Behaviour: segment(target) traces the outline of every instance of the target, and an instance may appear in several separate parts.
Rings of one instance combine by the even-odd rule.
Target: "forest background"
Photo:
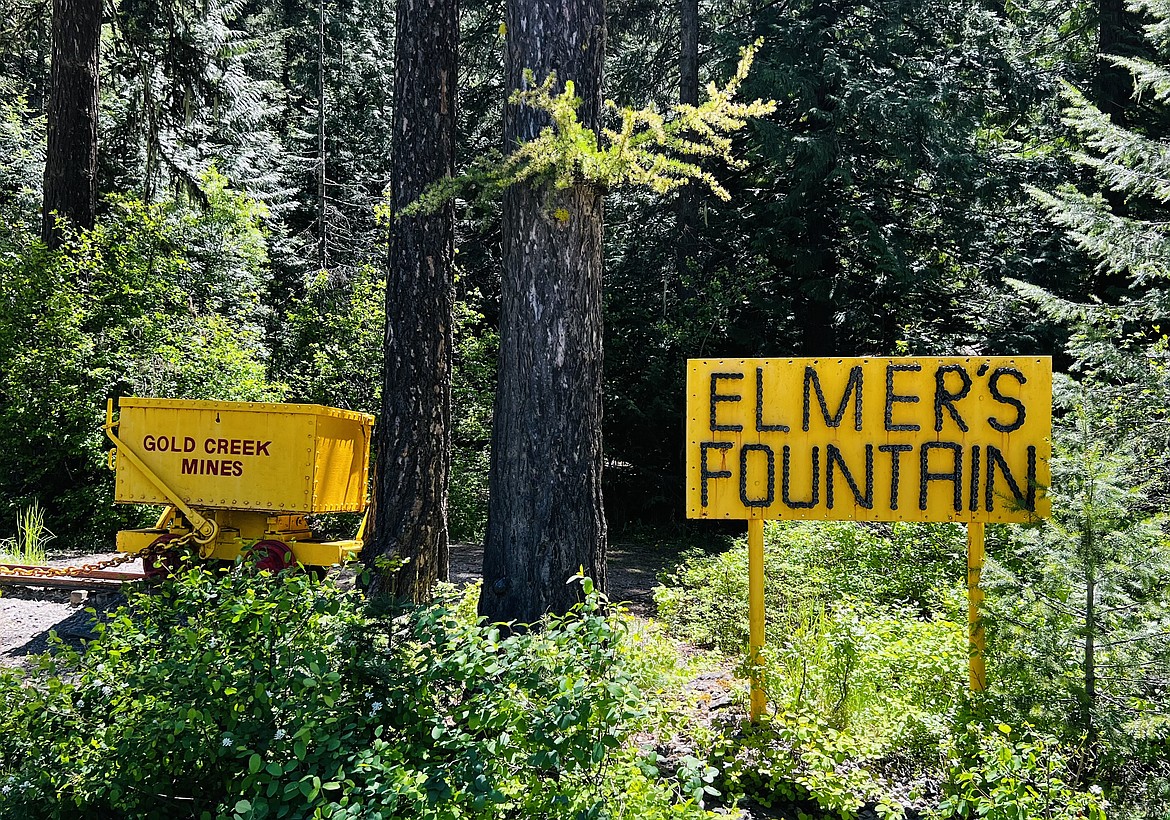
[[[1002,671],[1017,687],[1019,716],[1044,717],[1060,743],[1094,747],[1079,776],[1109,782],[1134,816],[1163,817],[1167,786],[1168,552],[1163,515],[1168,487],[1166,321],[1170,249],[1167,241],[1170,3],[937,0],[733,2],[698,4],[699,77],[721,82],[734,71],[740,45],[763,38],[742,95],[778,103],[735,138],[742,168],[710,168],[731,199],[616,190],[605,201],[605,504],[611,533],[682,531],[683,362],[698,356],[1052,355],[1058,374],[1054,525],[1000,537],[1001,633],[1044,636],[1045,646],[1020,643],[1002,659]],[[0,0],[0,435],[0,529],[36,503],[61,543],[108,544],[127,513],[113,508],[99,425],[105,397],[122,395],[315,402],[377,413],[380,403],[387,251],[384,201],[389,178],[395,7],[390,3],[123,2],[105,5],[101,41],[96,225],[49,249],[40,238],[53,15],[50,2]],[[500,306],[500,207],[471,197],[458,201],[450,528],[454,540],[483,536]],[[674,4],[618,0],[609,3],[605,95],[624,105],[668,107],[679,101],[679,54],[687,19]],[[502,4],[464,2],[460,17],[458,156],[468,161],[498,147],[504,97]],[[738,633],[700,635],[705,617],[666,592],[662,604],[697,640],[732,646]],[[772,535],[815,556],[821,535]],[[905,560],[929,577],[931,552]],[[697,571],[676,577],[677,588],[701,584]],[[891,600],[939,607],[901,592]]]

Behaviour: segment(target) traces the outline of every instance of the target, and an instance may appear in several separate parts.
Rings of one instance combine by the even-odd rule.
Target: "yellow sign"
[[[882,521],[1024,522],[1048,516],[1051,440],[1051,358],[991,357],[940,358],[702,359],[689,361],[687,389],[687,501],[689,518],[840,519]]]

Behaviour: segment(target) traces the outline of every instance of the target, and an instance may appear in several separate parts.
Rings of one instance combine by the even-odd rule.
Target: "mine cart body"
[[[297,561],[306,565],[334,565],[359,551],[365,523],[354,539],[328,542],[315,541],[304,516],[317,513],[365,512],[373,416],[319,405],[125,398],[119,401],[116,422],[112,401],[108,409],[106,430],[116,446],[110,457],[115,473],[115,503],[167,505],[154,528],[119,532],[118,551],[138,552],[162,537],[195,533],[203,557],[232,559],[257,542],[285,544]]]

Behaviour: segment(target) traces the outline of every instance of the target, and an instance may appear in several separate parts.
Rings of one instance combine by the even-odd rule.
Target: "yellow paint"
[[[765,643],[764,564],[763,537],[763,518],[751,518],[748,522],[749,600],[749,634],[752,669],[750,688],[750,717],[753,722],[758,721],[763,714],[766,707],[766,697],[763,686],[763,671],[760,653]]]
[[[689,517],[893,521],[1025,522],[1049,515],[1047,492],[1051,446],[1051,360],[1046,357],[926,357],[922,358],[702,359],[688,362],[687,407],[687,505]],[[989,488],[989,467],[995,472]],[[833,478],[830,505],[829,472]],[[783,477],[788,462],[787,490]]]
[[[127,398],[120,401],[117,428],[118,450],[114,500],[119,503],[176,504],[148,475],[152,472],[182,503],[198,510],[250,510],[282,513],[360,512],[365,509],[369,446],[373,420],[369,415],[315,405],[299,405]]]
[[[114,420],[114,403],[111,398],[107,403],[106,421],[104,427],[107,437],[117,446],[108,454],[108,461],[114,469],[133,470],[166,501],[185,516],[189,527],[197,533],[194,540],[202,545],[212,542],[218,535],[218,529],[215,521],[204,516],[190,506],[153,470],[146,464],[132,448],[124,446],[116,432],[118,425]]]
[[[153,528],[119,532],[117,550],[136,553],[165,533],[200,532],[201,557],[231,560],[257,540],[272,539],[288,543],[298,561],[307,565],[332,565],[361,551],[365,519],[356,539],[334,542],[316,542],[303,515],[311,513],[365,511],[372,416],[319,406],[129,398],[121,400],[118,420],[114,422],[111,402],[107,412],[107,433],[116,446],[115,502],[169,505]]]
[[[362,542],[359,538],[332,542],[304,541],[286,541],[297,561],[306,566],[331,566],[354,558],[362,550]],[[116,543],[118,552],[137,553],[152,544],[160,537],[171,530],[151,528],[118,531]],[[230,561],[236,559],[248,544],[232,534],[231,541],[224,537],[211,544],[209,552],[202,557]],[[272,539],[282,540],[278,534],[271,534]]]
[[[985,524],[977,522],[968,523],[968,614],[969,636],[969,690],[980,692],[986,689],[985,652],[985,637],[981,614],[983,594],[980,584],[981,574],[985,557]]]

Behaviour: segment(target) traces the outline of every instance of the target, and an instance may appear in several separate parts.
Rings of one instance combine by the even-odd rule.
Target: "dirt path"
[[[94,618],[84,610],[91,606],[101,613],[117,608],[123,600],[119,593],[89,593],[81,605],[70,605],[70,591],[24,587],[8,587],[0,591],[0,665],[20,665],[25,656],[49,649],[49,633],[55,631],[63,640],[76,644],[93,636]],[[628,543],[610,545],[608,556],[608,594],[612,601],[625,603],[633,614],[647,617],[653,614],[652,588],[658,583],[657,575],[677,561],[677,553],[670,550],[649,548]],[[451,545],[451,580],[457,584],[471,583],[482,575],[482,545],[462,543]],[[50,561],[51,565],[61,566],[108,558],[111,554],[92,556],[73,556]],[[127,571],[141,571],[139,561],[126,565]]]
[[[658,573],[671,567],[678,560],[678,552],[664,548],[648,548],[638,544],[618,543],[609,545],[607,557],[608,588],[606,592],[611,601],[625,604],[633,614],[648,618],[654,613],[652,590],[658,583]],[[451,581],[457,584],[470,583],[482,577],[483,545],[463,543],[451,545]]]

